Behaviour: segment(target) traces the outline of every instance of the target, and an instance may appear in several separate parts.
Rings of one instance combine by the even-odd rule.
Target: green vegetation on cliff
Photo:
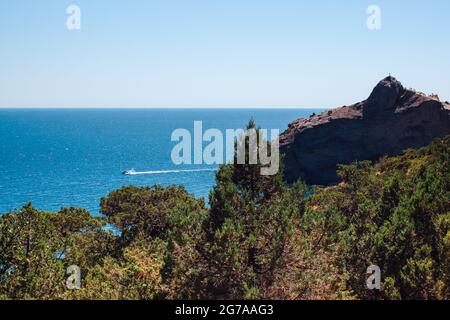
[[[409,150],[400,156],[382,159],[376,166],[366,161],[340,167],[341,184],[333,187],[311,189],[301,182],[289,186],[284,183],[281,174],[267,178],[259,174],[260,165],[223,165],[216,175],[216,185],[210,196],[210,209],[206,206],[203,199],[196,199],[181,186],[143,188],[130,186],[112,192],[101,200],[102,217],[93,217],[84,209],[64,208],[58,213],[37,211],[29,203],[17,212],[3,214],[0,219],[0,299],[259,299],[450,299],[450,138],[445,138],[417,151]],[[366,268],[373,264],[381,267],[381,290],[368,290],[366,286]],[[81,290],[68,290],[66,286],[66,268],[72,265],[80,266],[81,273]]]

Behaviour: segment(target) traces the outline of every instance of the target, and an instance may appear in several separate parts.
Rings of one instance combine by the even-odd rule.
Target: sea
[[[12,212],[31,201],[38,210],[57,211],[62,207],[74,206],[87,209],[94,215],[98,215],[100,199],[114,190],[126,185],[146,186],[161,185],[184,185],[187,191],[198,197],[204,197],[207,203],[209,191],[214,187],[216,165],[197,164],[187,165],[177,165],[172,161],[171,151],[178,142],[172,141],[171,136],[175,129],[185,129],[193,133],[195,121],[202,121],[203,132],[212,128],[221,130],[225,136],[225,129],[244,129],[251,118],[263,129],[279,129],[282,133],[293,120],[323,111],[319,109],[264,109],[134,109],[130,108],[98,109],[15,109],[0,109],[0,213]],[[133,169],[136,174],[124,175],[123,171]]]

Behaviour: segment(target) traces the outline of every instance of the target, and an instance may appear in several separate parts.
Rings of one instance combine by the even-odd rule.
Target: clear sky
[[[438,93],[442,100],[450,100],[450,1],[446,0],[309,0],[86,0],[0,0],[0,107],[47,107],[170,106],[203,107],[214,106],[335,107],[365,99],[379,80],[391,73],[407,86],[429,93]],[[71,3],[81,7],[81,30],[69,31],[66,26],[66,9]],[[366,25],[368,6],[373,4],[381,8],[382,30],[369,30]]]

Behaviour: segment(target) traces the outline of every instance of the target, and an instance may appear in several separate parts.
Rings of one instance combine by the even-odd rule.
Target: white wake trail
[[[181,169],[179,170],[169,170],[149,171],[135,171],[127,173],[127,175],[153,175],[162,174],[181,173],[202,172],[211,172],[219,170],[217,169],[187,169],[183,170]]]

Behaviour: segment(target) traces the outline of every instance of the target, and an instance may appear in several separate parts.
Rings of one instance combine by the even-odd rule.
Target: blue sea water
[[[171,133],[178,128],[184,128],[193,132],[194,120],[203,120],[203,129],[216,128],[221,130],[243,128],[252,116],[261,128],[285,130],[289,122],[322,110],[312,109],[0,109],[0,212],[10,212],[30,201],[40,210],[58,210],[63,206],[74,206],[86,208],[93,214],[98,214],[100,198],[113,190],[126,185],[151,186],[157,184],[167,185],[174,184],[183,184],[188,191],[199,197],[206,197],[214,184],[215,173],[211,171],[176,172],[136,175],[121,175],[122,170],[150,171],[215,168],[217,166],[197,165],[176,166],[171,159],[171,152],[176,142],[171,142]]]

